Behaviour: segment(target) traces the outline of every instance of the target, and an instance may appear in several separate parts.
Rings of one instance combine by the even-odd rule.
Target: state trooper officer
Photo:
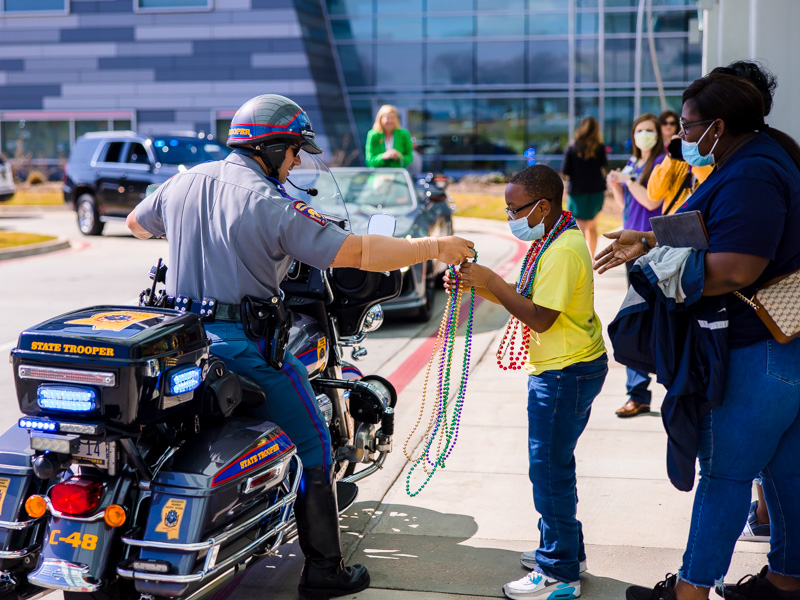
[[[323,270],[332,267],[351,267],[371,271],[392,270],[433,259],[456,265],[473,256],[472,243],[457,236],[407,239],[371,235],[355,236],[328,222],[306,204],[294,201],[282,188],[291,169],[301,162],[299,151],[321,154],[308,115],[292,100],[272,93],[253,98],[240,107],[231,122],[227,144],[235,150],[224,160],[205,163],[174,176],[136,206],[127,219],[127,226],[138,239],[165,235],[169,244],[166,290],[169,295],[193,299],[214,298],[221,304],[237,305],[247,296],[260,299],[275,297],[293,259]],[[332,457],[330,434],[319,411],[304,366],[288,352],[280,368],[270,367],[257,342],[248,338],[234,315],[227,321],[218,317],[205,327],[212,342],[211,349],[232,370],[258,381],[268,399],[255,416],[278,423],[294,443],[305,468],[295,508],[299,542],[306,559],[298,587],[301,597],[324,598],[357,592],[369,586],[369,574],[363,565],[344,567],[340,544],[337,504],[331,471]]]

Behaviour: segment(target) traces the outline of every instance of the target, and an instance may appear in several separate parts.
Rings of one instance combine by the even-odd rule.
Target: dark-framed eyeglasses
[[[673,126],[673,127],[678,125],[677,121],[673,120],[667,120],[660,123],[663,125]]]
[[[536,204],[542,200],[550,200],[546,198],[540,198],[522,206],[516,209],[512,209],[506,208],[504,209],[507,215],[511,220],[515,220],[516,216],[515,215],[519,212],[527,208]]]
[[[679,120],[680,128],[680,132],[685,135],[687,130],[688,129],[696,125],[704,124],[713,122],[716,119],[708,119],[688,122],[684,121],[682,117]]]

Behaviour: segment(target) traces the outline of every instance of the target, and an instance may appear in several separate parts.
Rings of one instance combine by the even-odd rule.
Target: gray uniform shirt
[[[166,287],[168,295],[182,295],[197,300],[207,297],[226,303],[238,303],[245,294],[264,299],[276,294],[293,258],[320,269],[328,268],[338,252],[348,233],[331,223],[326,223],[301,203],[281,195],[274,183],[269,181],[255,160],[234,152],[223,161],[205,163],[174,176],[135,207],[135,217],[141,226],[155,236],[166,236],[170,245]]]

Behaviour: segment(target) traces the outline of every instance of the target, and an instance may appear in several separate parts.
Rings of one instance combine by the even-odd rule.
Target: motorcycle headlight
[[[365,333],[369,333],[375,331],[380,328],[384,321],[384,313],[382,308],[380,305],[376,305],[369,309],[365,317],[362,332]]]

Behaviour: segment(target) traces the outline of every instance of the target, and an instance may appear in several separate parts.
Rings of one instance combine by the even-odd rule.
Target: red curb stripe
[[[416,351],[412,354],[392,373],[388,376],[388,380],[393,384],[398,394],[402,392],[413,379],[429,362],[438,334],[438,327],[420,346]],[[513,240],[517,247],[515,255],[500,266],[496,272],[503,278],[515,268],[529,248],[528,244],[506,235],[498,236]],[[463,325],[469,314],[465,311],[460,314],[459,326]],[[475,296],[475,309],[479,306],[485,299]]]

